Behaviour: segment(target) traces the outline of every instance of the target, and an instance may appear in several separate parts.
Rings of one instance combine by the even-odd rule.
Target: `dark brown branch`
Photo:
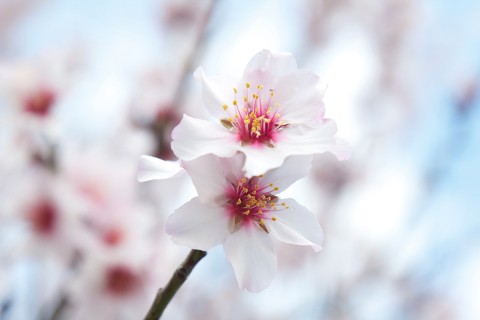
[[[174,273],[165,288],[159,289],[151,307],[144,319],[145,320],[155,320],[160,319],[163,312],[172,298],[178,290],[186,280],[193,269],[196,265],[202,258],[206,256],[206,252],[198,250],[192,250],[184,261]]]

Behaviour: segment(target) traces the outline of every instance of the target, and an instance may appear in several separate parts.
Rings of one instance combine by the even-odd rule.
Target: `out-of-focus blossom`
[[[11,163],[10,170],[17,169],[23,164],[30,162],[54,169],[55,162],[54,148],[59,139],[60,129],[56,109],[62,99],[71,85],[74,78],[73,74],[77,66],[79,57],[77,52],[67,51],[50,52],[34,59],[26,60],[0,61],[0,106],[4,107],[4,112],[2,116],[2,131],[9,135],[6,146],[15,149],[14,155],[20,157],[21,164]]]
[[[136,165],[127,159],[117,157],[105,150],[93,148],[87,150],[73,149],[63,152],[60,167],[62,173],[70,182],[77,195],[85,204],[83,219],[87,228],[91,232],[99,246],[104,246],[113,249],[120,247],[125,243],[143,242],[154,224],[152,220],[153,214],[150,207],[141,203],[138,198],[137,189],[138,185],[135,180]]]
[[[158,280],[154,277],[158,273],[155,267],[155,255],[151,245],[145,242],[138,246],[123,246],[121,250],[113,252],[108,250],[96,250],[84,262],[73,279],[69,284],[66,292],[69,298],[67,313],[69,319],[135,319],[140,315],[146,313],[151,298],[154,294]]]
[[[12,248],[9,260],[15,260],[27,255],[53,259],[65,265],[69,265],[74,254],[82,245],[82,240],[85,236],[82,220],[82,213],[85,208],[85,204],[76,194],[64,177],[52,177],[42,170],[30,169],[27,179],[22,177],[12,184],[13,190],[9,191],[3,201],[8,202],[4,206],[6,212],[4,218],[6,222],[19,224],[25,226],[26,232],[21,233],[15,243],[15,248]]]
[[[135,184],[135,175],[136,169],[135,165],[128,160],[120,157],[116,157],[114,153],[104,148],[80,148],[71,147],[69,148],[64,148],[59,161],[60,170],[69,180],[75,188],[78,193],[83,196],[89,204],[90,211],[97,215],[105,212],[122,210],[131,211],[130,205],[134,202],[136,185]]]
[[[179,158],[189,161],[209,153],[224,157],[232,156],[235,152],[240,151],[246,154],[245,170],[248,175],[259,175],[270,169],[279,167],[287,156],[323,153],[328,151],[336,154],[339,159],[348,158],[348,149],[344,142],[335,137],[337,129],[334,121],[324,117],[325,108],[322,100],[324,92],[319,77],[308,70],[298,69],[294,57],[287,53],[272,53],[266,49],[253,56],[247,66],[240,82],[237,87],[227,80],[217,76],[208,78],[200,67],[194,74],[202,82],[204,103],[215,122],[194,118],[184,115],[182,121],[173,131],[172,149]]]
[[[134,123],[140,126],[147,126],[158,114],[163,112],[174,104],[172,100],[175,93],[176,81],[172,79],[176,79],[180,76],[175,69],[169,68],[152,68],[141,73],[135,82],[136,84],[130,104],[129,115]]]
[[[55,106],[59,100],[71,83],[72,75],[77,57],[74,53],[68,51],[66,52],[52,52],[43,56],[33,60],[3,61],[0,65],[0,86],[1,90],[0,95],[11,108],[10,113],[16,114],[25,119],[36,119],[36,121],[47,119],[52,113]]]
[[[138,186],[134,178],[137,167],[126,158],[116,157],[113,152],[98,148],[77,148],[72,147],[64,149],[58,160],[59,164],[57,174],[67,180],[71,189],[82,203],[80,224],[83,233],[79,240],[80,244],[75,264],[71,266],[69,281],[62,285],[63,289],[56,295],[67,302],[62,311],[69,319],[133,319],[146,312],[149,303],[159,281],[158,276],[164,273],[154,266],[157,262],[158,246],[162,246],[161,239],[156,236],[152,208],[139,200],[136,190]],[[35,220],[40,230],[49,230],[51,224],[51,211],[49,205],[43,205],[43,215]],[[163,257],[162,266],[168,266],[169,257]]]
[[[151,133],[154,139],[155,143],[153,154],[158,157],[167,160],[173,160],[175,157],[171,149],[171,134],[174,127],[180,122],[181,116],[179,105],[175,103],[174,99],[177,82],[173,79],[180,76],[172,70],[165,69],[163,70],[152,70],[139,79],[139,85],[134,95],[130,104],[130,115],[135,126],[146,129]]]
[[[182,163],[183,168],[190,175],[199,195],[181,206],[168,218],[166,228],[175,243],[197,249],[206,250],[223,243],[225,252],[234,269],[240,288],[255,292],[265,289],[272,281],[276,268],[276,256],[272,236],[286,243],[311,246],[315,251],[320,250],[323,239],[323,231],[312,213],[292,199],[281,199],[276,195],[284,190],[294,182],[307,175],[310,169],[311,156],[290,157],[286,159],[282,167],[268,171],[264,175],[248,176],[243,169],[245,160],[244,155],[240,153],[231,158],[219,158],[213,155],[204,156],[192,161]],[[176,175],[182,169],[175,169],[173,164],[146,156],[141,158],[139,177],[143,180],[155,179]],[[142,168],[150,168],[147,174]],[[158,170],[152,170],[155,164]]]

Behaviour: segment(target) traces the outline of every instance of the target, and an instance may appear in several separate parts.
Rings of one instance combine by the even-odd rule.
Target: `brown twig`
[[[200,260],[208,254],[204,251],[196,250],[192,250],[184,261],[174,273],[165,288],[159,289],[154,300],[150,309],[144,319],[145,320],[155,320],[160,319],[163,312],[175,294],[182,285],[186,280],[193,269]]]

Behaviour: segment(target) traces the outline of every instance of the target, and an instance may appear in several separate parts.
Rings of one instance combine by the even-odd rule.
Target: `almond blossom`
[[[19,118],[19,124],[23,121],[28,121],[30,125],[46,122],[52,115],[57,104],[66,93],[73,83],[75,72],[79,62],[80,57],[78,51],[73,48],[69,50],[49,52],[30,60],[23,60],[19,59],[11,61],[0,61],[0,96],[9,107],[6,114],[13,114]]]
[[[258,175],[270,169],[279,167],[288,155],[305,155],[332,152],[341,160],[349,157],[347,145],[335,136],[337,129],[334,121],[326,118],[323,97],[325,89],[321,84],[320,78],[312,72],[304,69],[298,69],[294,57],[288,53],[274,53],[264,50],[255,55],[248,64],[243,74],[242,80],[236,85],[220,76],[207,76],[201,67],[193,75],[202,82],[203,89],[203,101],[213,121],[199,119],[184,115],[182,120],[172,133],[172,149],[177,156],[184,160],[192,160],[206,154],[212,153],[222,157],[229,157],[239,150],[246,155],[245,170],[248,175]]]
[[[81,240],[85,235],[81,221],[81,212],[85,207],[83,202],[75,193],[68,181],[62,177],[52,177],[42,170],[32,169],[24,171],[25,177],[16,177],[16,181],[11,181],[12,190],[6,190],[3,198],[4,204],[4,219],[2,223],[13,225],[21,225],[24,232],[19,232],[16,236],[9,258],[14,261],[24,256],[35,256],[46,260],[51,259],[68,265],[74,251],[81,247]]]
[[[148,306],[150,297],[156,292],[155,283],[159,281],[157,273],[160,267],[156,252],[148,241],[141,245],[131,243],[126,246],[122,244],[118,251],[102,250],[99,246],[88,252],[89,256],[80,267],[77,274],[73,275],[72,279],[65,288],[71,303],[65,311],[68,319],[136,319]],[[144,249],[147,245],[151,249]]]
[[[230,158],[220,158],[213,155],[202,156],[195,160],[182,162],[181,166],[148,156],[143,156],[140,161],[139,180],[144,181],[174,177],[186,172],[190,177],[199,195],[180,207],[167,219],[166,226],[167,233],[171,235],[174,242],[191,248],[205,251],[222,243],[227,257],[234,269],[240,288],[253,292],[258,292],[266,288],[273,279],[276,269],[276,256],[272,236],[285,243],[310,246],[316,251],[320,250],[323,239],[323,232],[313,213],[292,199],[281,199],[278,195],[294,182],[308,174],[311,160],[311,156],[296,156],[288,157],[280,168],[269,170],[264,175],[250,176],[244,171],[245,157],[241,152]]]

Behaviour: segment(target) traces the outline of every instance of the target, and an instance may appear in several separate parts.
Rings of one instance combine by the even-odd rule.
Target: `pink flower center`
[[[271,183],[265,186],[260,181],[263,176],[259,176],[248,179],[244,177],[235,184],[232,184],[232,188],[228,192],[228,198],[229,210],[235,219],[235,224],[255,222],[267,232],[268,232],[264,224],[265,219],[276,221],[276,217],[272,213],[282,207],[288,208],[285,203],[278,204],[278,197],[272,194],[280,189]]]
[[[124,237],[123,233],[120,229],[116,228],[111,228],[106,230],[103,234],[102,240],[103,240],[106,245],[111,246],[115,246],[121,243]]]
[[[122,296],[127,295],[133,292],[137,289],[140,284],[141,280],[138,274],[126,266],[122,265],[114,265],[106,270],[105,287],[108,292],[114,295],[118,296]]]
[[[245,95],[243,98],[243,106],[239,106],[237,98],[237,89],[234,88],[235,99],[233,102],[233,116],[221,120],[222,125],[229,129],[233,130],[237,133],[239,141],[243,144],[262,144],[270,147],[274,147],[273,143],[276,141],[279,132],[289,124],[280,120],[281,115],[277,111],[273,111],[271,104],[271,98],[274,94],[274,91],[270,89],[270,93],[266,102],[262,99],[264,87],[259,84],[255,93],[249,94],[251,84],[247,82],[245,86]],[[231,115],[228,105],[224,105],[223,109]]]
[[[31,225],[34,231],[40,234],[46,235],[51,233],[55,228],[57,224],[58,220],[58,212],[53,203],[49,200],[44,199],[39,203],[34,206],[28,214],[28,218]]]
[[[24,101],[24,110],[37,116],[43,117],[47,115],[50,111],[55,101],[55,95],[52,90],[43,88],[38,90],[27,97]]]

